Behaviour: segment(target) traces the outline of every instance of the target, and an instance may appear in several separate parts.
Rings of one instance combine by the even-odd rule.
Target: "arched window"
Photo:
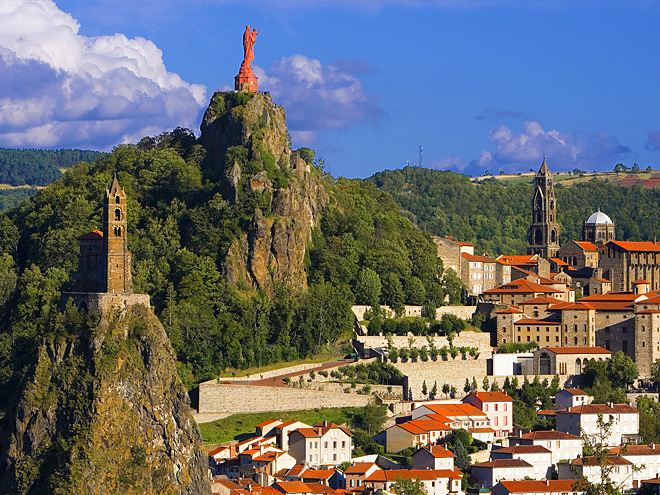
[[[116,197],[116,204],[120,204],[120,197],[118,194]]]
[[[551,242],[556,242],[556,232],[557,231],[553,230],[551,232]]]
[[[550,210],[553,210],[554,208],[554,202],[552,199],[550,202]]]
[[[115,211],[115,221],[120,221],[121,219],[121,209],[117,208]]]
[[[537,229],[535,232],[535,234],[534,238],[535,244],[542,244],[543,240],[543,234],[541,229]]]
[[[578,358],[577,360],[576,358],[575,370],[575,374],[581,374],[582,372],[582,362],[580,358]]]

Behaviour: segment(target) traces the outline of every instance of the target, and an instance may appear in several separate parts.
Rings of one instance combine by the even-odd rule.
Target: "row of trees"
[[[75,149],[49,150],[26,149],[22,150],[0,148],[0,184],[9,184],[13,186],[27,185],[36,186],[45,186],[58,179],[61,175],[60,168],[68,168],[82,161],[93,162],[102,154],[95,151],[87,151]]]

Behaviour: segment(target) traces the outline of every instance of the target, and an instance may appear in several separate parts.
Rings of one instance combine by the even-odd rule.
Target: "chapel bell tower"
[[[105,268],[104,280],[105,292],[110,293],[132,293],[131,262],[131,255],[128,251],[127,238],[127,206],[126,195],[115,176],[110,189],[106,190],[103,225],[104,246]]]

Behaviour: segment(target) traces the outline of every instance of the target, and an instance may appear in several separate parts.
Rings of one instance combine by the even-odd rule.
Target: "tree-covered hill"
[[[446,171],[407,167],[403,169],[380,172],[365,180],[392,194],[406,216],[412,219],[422,229],[434,235],[452,236],[456,239],[477,244],[476,250],[494,255],[524,253],[528,242],[528,230],[531,219],[532,184],[523,183],[506,184],[495,179],[473,182],[467,176]],[[660,189],[647,189],[639,186],[623,187],[597,178],[567,187],[555,185],[558,221],[561,225],[561,243],[571,239],[580,240],[584,221],[599,208],[611,217],[616,226],[616,237],[623,240],[654,240],[660,231],[660,217],[657,213],[660,202]]]
[[[61,175],[60,169],[70,167],[82,161],[91,162],[97,159],[101,154],[100,152],[75,149],[47,150],[27,149],[10,149],[0,148],[0,184],[8,184],[14,186],[28,185],[33,186],[44,186],[58,179]]]
[[[352,302],[412,302],[440,305],[446,293],[432,239],[399,214],[392,195],[360,180],[333,179],[311,165],[314,151],[279,149],[280,157],[268,150],[286,143],[286,129],[277,129],[274,106],[255,112],[249,97],[214,96],[213,115],[205,117],[209,122],[223,121],[204,147],[191,131],[180,129],[130,145],[122,145],[90,164],[84,162],[72,167],[59,179],[13,209],[0,213],[0,404],[30,371],[43,336],[61,334],[60,292],[70,287],[70,277],[77,264],[79,235],[101,227],[102,201],[115,172],[128,197],[129,249],[133,256],[134,291],[148,293],[176,351],[180,374],[188,384],[215,376],[226,367],[246,368],[320,353],[352,329]],[[302,242],[301,269],[307,287],[297,286],[284,276],[276,278],[277,264],[294,261],[296,227],[303,217],[295,198],[311,187],[318,192],[319,204],[302,206],[319,209],[318,222]],[[270,273],[273,287],[256,283]],[[254,259],[262,254],[267,258],[261,265]],[[272,134],[284,132],[282,143]],[[260,250],[265,241],[272,242],[267,249]],[[258,268],[267,275],[252,273]],[[223,140],[225,148],[216,147]]]

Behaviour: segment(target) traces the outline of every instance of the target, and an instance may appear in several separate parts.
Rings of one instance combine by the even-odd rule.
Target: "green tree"
[[[445,271],[442,281],[445,291],[449,298],[449,305],[455,305],[460,304],[462,291],[465,286],[459,276],[451,268]]]
[[[472,387],[468,378],[466,378],[464,387],[463,389],[465,393],[469,393],[472,389]]]
[[[445,394],[446,398],[451,389],[450,385],[448,383],[444,383],[442,387],[442,392]]]
[[[431,398],[434,399],[436,398],[438,392],[438,388],[437,381],[434,381],[434,384],[431,390]]]
[[[374,402],[376,401],[372,401],[364,407],[359,421],[361,428],[369,432],[370,436],[382,431],[385,422],[387,418],[387,407],[384,405],[379,405]]]
[[[638,375],[638,370],[636,365],[632,359],[621,352],[623,351],[619,351],[607,361],[607,373],[613,387],[618,388],[627,388],[628,385],[632,384]]]
[[[384,304],[387,305],[395,312],[396,316],[402,315],[404,310],[404,303],[405,297],[402,285],[398,276],[394,273],[390,272],[385,275],[382,280],[382,291],[381,298]]]
[[[422,389],[422,393],[426,398],[426,396],[428,393],[427,385],[426,384],[425,379],[423,382]]]
[[[465,473],[468,472],[471,465],[471,459],[469,454],[465,446],[461,440],[455,439],[452,447],[452,451],[455,455],[454,462],[456,467]]]
[[[651,379],[656,388],[660,388],[660,359],[656,359],[652,364],[651,369]]]
[[[359,272],[354,291],[357,305],[358,304],[373,306],[378,306],[381,292],[381,281],[377,272],[369,268],[364,268]]]
[[[413,276],[406,280],[405,287],[406,301],[407,299],[408,304],[415,305],[423,305],[426,300],[426,290],[422,281],[417,277]]]
[[[487,376],[485,376],[483,380],[482,387],[484,391],[489,391],[490,389],[490,384]]]
[[[398,495],[427,495],[427,491],[425,487],[423,482],[418,478],[407,478],[397,477],[391,487],[392,491]]]

